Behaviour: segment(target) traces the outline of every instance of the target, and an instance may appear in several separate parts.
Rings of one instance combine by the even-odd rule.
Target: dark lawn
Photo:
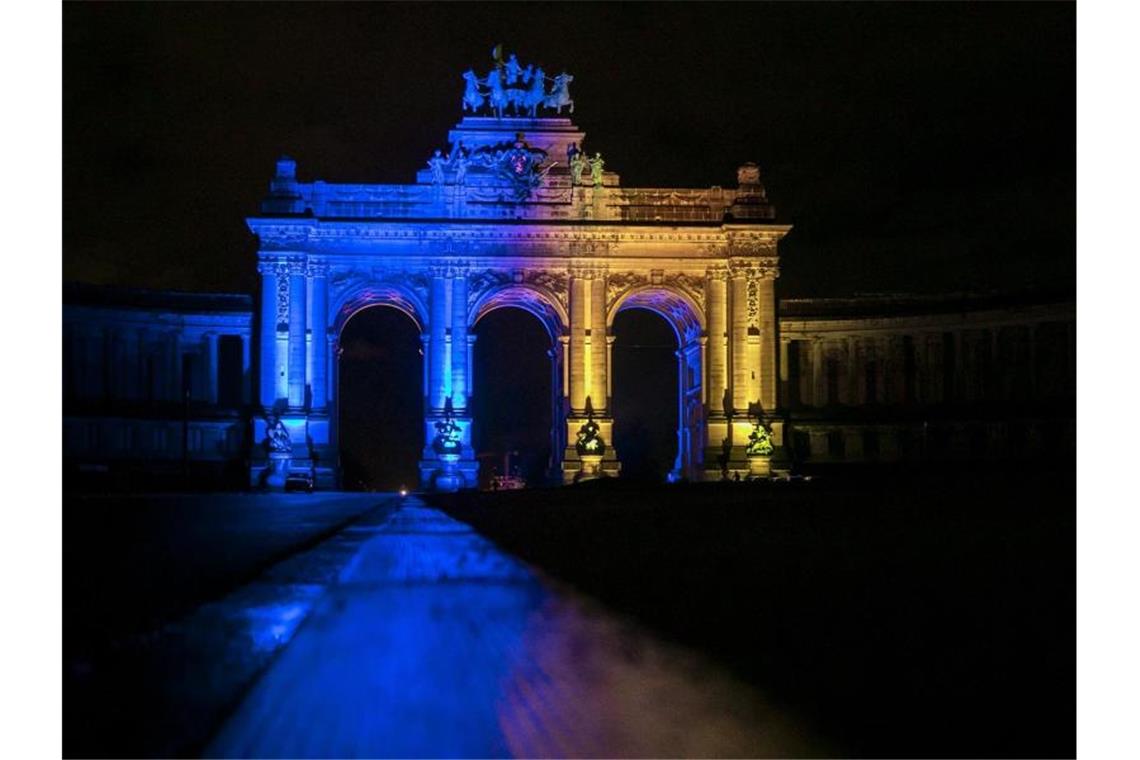
[[[87,637],[114,637],[150,629],[254,579],[265,568],[297,551],[319,542],[386,498],[378,494],[235,494],[65,496],[63,516],[65,647]]]
[[[375,520],[394,507],[394,498],[381,494],[199,494],[90,497],[64,497],[64,746],[66,756],[164,756],[192,754],[207,739],[214,724],[284,641],[271,632],[293,626],[292,617],[278,621],[275,615],[299,615],[328,576],[356,550],[322,542],[362,516]],[[288,565],[291,570],[267,580],[266,571]],[[331,546],[322,554],[313,547]]]
[[[709,652],[777,699],[802,712],[849,754],[887,756],[1073,756],[1075,752],[1075,475],[1063,465],[1048,471],[963,468],[952,472],[898,470],[837,474],[808,483],[699,484],[664,487],[595,482],[568,489],[458,494],[432,500],[509,550],[621,611],[631,613],[661,633]]]

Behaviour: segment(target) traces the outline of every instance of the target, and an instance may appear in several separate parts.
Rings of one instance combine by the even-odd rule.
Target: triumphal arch
[[[467,71],[460,121],[410,184],[344,184],[298,181],[294,160],[279,159],[269,195],[247,225],[259,239],[259,398],[262,415],[254,420],[253,483],[280,483],[289,471],[309,470],[323,487],[336,485],[338,472],[337,418],[338,346],[343,327],[356,312],[379,304],[400,310],[418,326],[424,349],[421,487],[447,489],[476,486],[478,464],[471,446],[473,380],[474,324],[493,310],[514,306],[537,316],[550,336],[557,450],[564,482],[620,473],[621,453],[613,447],[612,325],[616,315],[626,309],[649,309],[666,318],[678,338],[679,423],[675,476],[705,480],[766,471],[783,448],[783,428],[777,405],[777,324],[774,284],[779,272],[777,243],[791,228],[777,223],[754,163],[739,167],[735,189],[626,188],[606,158],[573,122],[569,73],[552,78],[511,58],[482,77]]]

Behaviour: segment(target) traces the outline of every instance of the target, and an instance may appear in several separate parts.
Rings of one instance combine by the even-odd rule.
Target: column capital
[[[589,261],[591,262],[572,262],[567,269],[572,278],[583,279],[603,279],[608,272],[608,265],[604,263]]]
[[[709,280],[724,281],[728,279],[728,267],[722,264],[717,264],[706,267],[706,276]]]
[[[735,258],[728,261],[729,276],[733,279],[745,278],[750,281],[757,280],[773,280],[779,277],[779,268],[775,260],[760,260]]]
[[[467,276],[471,270],[471,266],[469,262],[465,260],[449,260],[441,264],[446,271],[444,276],[454,278],[462,278]]]
[[[319,278],[327,277],[329,270],[329,266],[328,262],[320,259],[309,259],[307,267],[307,273],[309,277]]]
[[[305,276],[307,273],[307,261],[303,258],[296,258],[288,260],[287,265],[288,274],[292,276]]]

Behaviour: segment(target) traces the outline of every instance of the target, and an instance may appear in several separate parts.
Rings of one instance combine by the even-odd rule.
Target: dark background
[[[286,152],[298,159],[301,180],[408,183],[461,116],[462,71],[489,68],[491,47],[500,42],[523,61],[573,73],[574,119],[626,186],[733,186],[738,164],[757,160],[781,220],[795,226],[782,245],[781,297],[894,292],[1075,291],[1075,5],[1066,3],[968,4],[273,4],[69,3],[64,6],[64,275],[67,280],[153,288],[254,292],[256,240],[243,224],[267,189],[276,156]],[[502,331],[515,354],[540,353],[526,388],[547,381],[541,355],[548,345],[521,329]],[[484,399],[492,408],[511,399]],[[625,392],[615,372],[615,395]]]

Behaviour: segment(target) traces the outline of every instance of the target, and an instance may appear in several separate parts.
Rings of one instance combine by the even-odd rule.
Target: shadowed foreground
[[[687,649],[658,642],[633,623],[615,617],[568,589],[555,587],[461,523],[411,501],[376,531],[317,605],[296,636],[206,750],[208,756],[276,757],[667,756],[778,756],[819,754],[823,749],[788,714],[769,705],[761,695]]]
[[[350,526],[363,519],[376,522],[394,509],[394,497],[371,494],[169,494],[66,498],[64,504],[64,752],[68,757],[194,756],[239,695],[286,642],[343,563],[353,556],[359,544]]]
[[[705,484],[631,488],[618,481],[558,490],[459,494],[431,499],[508,550],[668,637],[714,656],[733,673],[808,719],[846,756],[1074,756],[1075,749],[1075,477],[1060,463],[1056,471],[982,471],[965,466],[953,472],[876,471],[825,477],[810,483]]]

